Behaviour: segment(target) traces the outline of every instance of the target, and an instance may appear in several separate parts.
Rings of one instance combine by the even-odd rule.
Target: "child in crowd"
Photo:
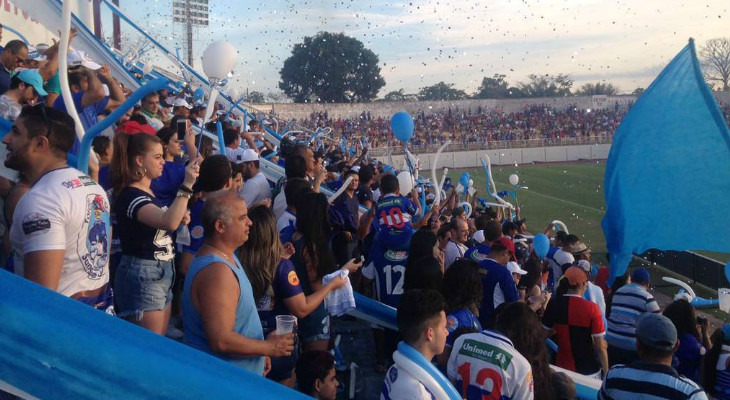
[[[382,194],[377,203],[376,216],[378,219],[378,231],[376,237],[382,246],[393,249],[404,249],[408,247],[413,230],[411,222],[414,216],[419,214],[420,210],[420,204],[413,202],[406,197],[401,195],[397,177],[393,175],[386,175],[381,180],[380,190]]]

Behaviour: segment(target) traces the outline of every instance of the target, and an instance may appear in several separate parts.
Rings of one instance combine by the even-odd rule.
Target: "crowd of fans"
[[[610,138],[627,111],[626,107],[617,106],[612,108],[592,110],[581,109],[573,105],[560,109],[545,105],[525,106],[523,111],[508,113],[479,107],[474,110],[457,108],[427,113],[422,110],[414,115],[415,129],[411,144],[417,146],[440,145],[448,140],[456,144],[480,144],[498,141],[508,141],[542,139],[557,139],[593,137]],[[344,135],[349,138],[366,137],[373,148],[399,146],[400,142],[393,137],[388,118],[373,117],[368,113],[363,113],[356,118],[332,119],[326,111],[311,114],[309,118],[296,122],[309,129],[331,127],[336,137]]]
[[[78,146],[74,122],[58,94],[58,46],[32,50],[20,41],[9,41],[0,55],[0,116],[15,122],[4,140],[6,169],[0,187],[4,202],[6,268],[49,289],[291,387],[316,398],[334,399],[337,393],[330,318],[339,318],[353,305],[353,289],[396,308],[399,332],[374,328],[376,370],[385,373],[381,399],[432,399],[426,385],[390,359],[401,339],[444,371],[464,398],[565,399],[576,397],[570,376],[552,370],[547,338],[558,344],[552,362],[563,369],[603,381],[599,398],[669,398],[706,399],[706,391],[721,399],[730,398],[730,324],[710,335],[710,327],[683,297],[675,300],[662,313],[650,290],[650,272],[641,268],[607,286],[608,268],[591,265],[591,250],[576,236],[556,231],[549,253],[541,260],[535,253],[525,221],[517,212],[478,207],[475,195],[464,199],[452,188],[444,187],[448,197],[434,205],[435,194],[401,193],[399,181],[388,167],[367,157],[367,148],[352,156],[333,145],[316,151],[307,144],[284,140],[278,149],[262,138],[259,121],[242,128],[222,117],[226,154],[213,154],[213,142],[192,127],[203,124],[202,107],[191,107],[184,94],[150,93],[92,145],[99,163],[91,162],[89,175],[67,165],[67,155]],[[623,110],[588,111],[531,107],[520,113],[507,114],[461,111],[417,116],[417,140],[440,141],[448,135],[467,141],[613,134]],[[77,51],[69,54],[69,78],[75,108],[87,129],[123,102],[128,94],[105,67]],[[366,117],[353,121],[331,121],[324,115],[312,117],[312,125],[331,124],[337,132],[371,137],[373,146],[390,140],[386,120]],[[279,163],[286,175],[278,182],[269,182],[262,171],[262,158]],[[297,317],[296,329],[287,331],[278,325],[287,316]],[[321,187],[342,191],[336,199],[328,199]],[[460,201],[472,202],[474,211],[470,216]]]

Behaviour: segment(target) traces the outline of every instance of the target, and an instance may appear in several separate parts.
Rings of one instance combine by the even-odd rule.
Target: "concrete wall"
[[[597,144],[591,145],[561,146],[477,151],[442,153],[438,161],[437,168],[469,168],[481,166],[481,160],[485,154],[489,155],[492,165],[503,165],[526,164],[537,162],[564,162],[582,160],[602,160],[607,158],[610,150],[611,144]],[[429,170],[435,159],[436,153],[415,155],[421,162],[421,171]],[[392,157],[394,163],[397,168],[401,168],[405,165],[403,155]],[[389,157],[375,157],[381,161],[389,163]]]
[[[470,110],[475,113],[480,106],[484,110],[494,110],[506,112],[517,112],[531,105],[547,105],[559,109],[563,109],[572,105],[582,109],[611,108],[617,103],[621,106],[626,106],[636,100],[636,96],[629,95],[619,96],[583,96],[552,98],[520,99],[482,99],[447,101],[378,102],[346,104],[287,103],[252,105],[256,109],[266,112],[274,112],[284,119],[299,119],[308,118],[311,113],[327,111],[330,118],[354,118],[365,112],[370,112],[371,116],[388,118],[397,111],[405,110],[413,114],[422,111],[427,114],[444,111],[449,109]],[[730,104],[730,92],[714,92],[718,102],[725,104]]]

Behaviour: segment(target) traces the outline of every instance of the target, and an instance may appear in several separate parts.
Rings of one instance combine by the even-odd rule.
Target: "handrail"
[[[309,397],[270,380],[242,369],[222,360],[109,315],[5,271],[0,270],[0,313],[4,318],[0,336],[0,386],[15,393],[25,393],[35,398],[112,399],[148,398],[177,400],[208,398],[223,399],[251,397],[297,400]]]
[[[86,173],[88,172],[89,155],[93,139],[125,115],[128,110],[133,108],[138,102],[148,94],[161,89],[166,86],[169,81],[167,78],[158,78],[141,87],[131,94],[127,100],[118,107],[106,118],[96,124],[87,131],[82,140],[77,163],[76,168]]]

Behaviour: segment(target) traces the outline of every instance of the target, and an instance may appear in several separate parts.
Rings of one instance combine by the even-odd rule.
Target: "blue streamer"
[[[3,30],[6,30],[18,36],[26,45],[30,45],[30,43],[26,37],[17,30],[7,25],[3,25]]]
[[[95,125],[87,131],[82,139],[76,168],[88,174],[89,155],[93,139],[125,115],[128,110],[133,108],[133,106],[148,94],[164,88],[170,81],[166,78],[158,78],[141,87],[136,91],[122,104],[106,118]]]
[[[216,122],[216,127],[219,144],[219,153],[225,156],[226,155],[225,144],[223,133],[222,125],[223,124],[219,121]]]

